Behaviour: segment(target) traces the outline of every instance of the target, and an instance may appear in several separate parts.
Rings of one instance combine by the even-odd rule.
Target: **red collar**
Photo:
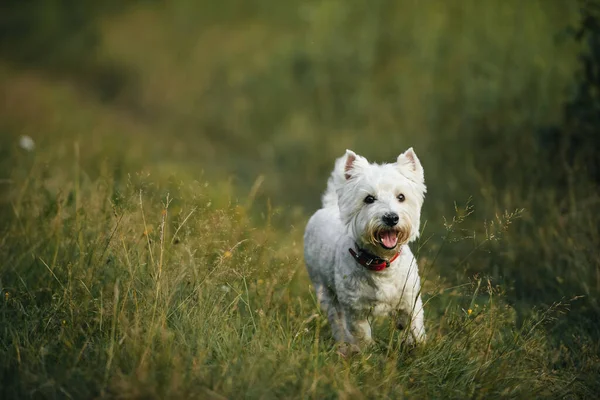
[[[375,256],[363,250],[359,249],[358,255],[352,248],[349,248],[349,252],[357,262],[366,268],[372,271],[381,271],[389,267],[392,262],[401,254],[398,251],[389,261]]]

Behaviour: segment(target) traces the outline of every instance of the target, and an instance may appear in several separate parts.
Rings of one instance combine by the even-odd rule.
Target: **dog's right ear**
[[[346,156],[345,154],[346,159],[344,165],[344,176],[346,180],[349,180],[352,176],[356,175],[358,169],[368,167],[369,163],[366,158],[359,155],[350,150],[346,150]]]
[[[352,151],[347,149],[346,152],[346,160],[344,170],[344,175],[347,181],[351,178],[357,159],[358,156]]]
[[[346,179],[347,180],[351,178],[351,172],[353,168],[354,164],[356,160],[356,154],[352,151],[347,149],[346,152],[346,158],[344,170],[344,175]]]

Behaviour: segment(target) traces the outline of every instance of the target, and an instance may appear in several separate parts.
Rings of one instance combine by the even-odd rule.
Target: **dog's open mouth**
[[[386,249],[391,249],[395,248],[398,242],[398,231],[394,230],[381,230],[379,233],[379,241],[382,247]]]

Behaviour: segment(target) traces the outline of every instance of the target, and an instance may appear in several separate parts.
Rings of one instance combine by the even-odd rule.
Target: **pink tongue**
[[[388,248],[393,248],[397,243],[397,236],[395,232],[391,231],[389,231],[381,233],[381,240],[384,246]]]

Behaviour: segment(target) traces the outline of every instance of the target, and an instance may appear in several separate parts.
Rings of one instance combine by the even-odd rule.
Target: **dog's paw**
[[[337,346],[337,350],[336,350],[339,355],[344,358],[348,358],[360,353],[361,351],[360,347],[359,346],[355,344],[345,343],[341,343],[336,345]]]
[[[401,337],[403,346],[407,347],[412,349],[412,348],[416,347],[417,343],[417,341],[414,336],[410,332],[406,331],[404,331]]]
[[[423,330],[420,330],[417,334],[413,336],[414,340],[415,340],[416,344],[421,345],[425,344],[426,340],[426,335]]]
[[[410,353],[419,347],[423,346],[425,343],[425,335],[423,334],[415,335],[414,332],[404,331],[401,336],[402,347]]]

